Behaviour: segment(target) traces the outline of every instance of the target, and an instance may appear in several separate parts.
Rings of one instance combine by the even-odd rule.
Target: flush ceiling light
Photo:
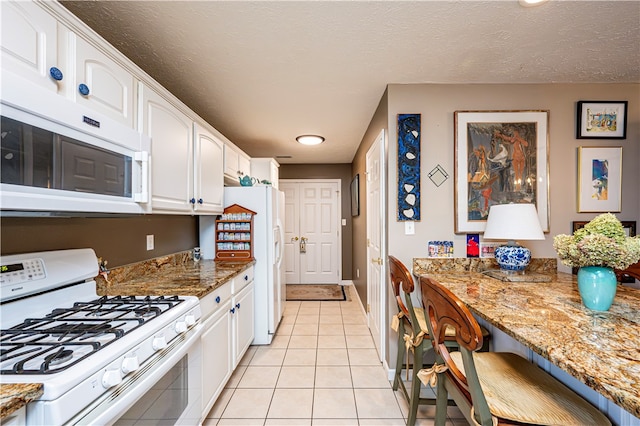
[[[297,137],[296,136],[297,143],[298,142],[304,145],[317,145],[323,142],[324,142],[325,138],[321,136],[315,135],[301,135]]]
[[[519,0],[519,4],[524,7],[531,7],[539,5],[544,3],[548,1],[549,0]]]

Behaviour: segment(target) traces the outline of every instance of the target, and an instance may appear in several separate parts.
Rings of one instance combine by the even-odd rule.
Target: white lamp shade
[[[490,206],[490,208],[484,233],[484,239],[514,240],[545,240],[536,209],[533,204],[502,204]]]

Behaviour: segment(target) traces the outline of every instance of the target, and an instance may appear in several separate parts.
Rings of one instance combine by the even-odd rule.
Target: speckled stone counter
[[[38,383],[33,383],[31,384],[0,384],[0,419],[4,419],[30,402],[40,397],[43,393],[43,385]]]
[[[635,416],[640,418],[640,290],[620,285],[611,309],[606,312],[597,312],[589,310],[582,305],[578,292],[576,278],[570,274],[560,273],[554,274],[551,283],[508,283],[487,277],[478,272],[425,273],[423,269],[414,267],[414,274],[432,277],[447,287],[469,307],[472,312],[609,399]]]
[[[209,260],[194,262],[188,252],[165,256],[142,262],[113,269],[104,278],[104,274],[96,278],[98,295],[166,295],[196,296],[202,298],[255,263],[255,261],[242,261],[224,262]]]

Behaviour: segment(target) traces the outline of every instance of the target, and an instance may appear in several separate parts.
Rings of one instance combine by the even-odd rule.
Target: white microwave
[[[54,93],[44,90],[6,72],[2,79],[2,94],[0,114],[3,120],[0,128],[1,144],[0,167],[1,180],[0,189],[0,207],[5,215],[9,211],[119,213],[149,213],[149,154],[150,140],[140,133]]]

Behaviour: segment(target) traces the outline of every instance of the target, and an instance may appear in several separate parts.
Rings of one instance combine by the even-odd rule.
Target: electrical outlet
[[[147,251],[153,250],[154,248],[154,235],[147,235],[146,238],[146,247]]]
[[[360,276],[360,272],[358,267],[356,270],[356,277],[359,278]]]

